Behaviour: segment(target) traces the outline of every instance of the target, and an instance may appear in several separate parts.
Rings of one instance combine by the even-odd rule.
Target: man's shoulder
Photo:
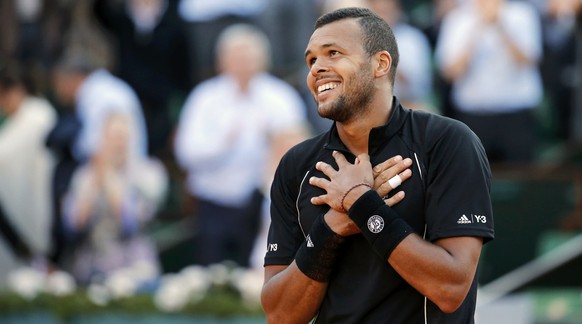
[[[318,157],[320,153],[325,146],[329,137],[329,132],[325,132],[318,135],[316,135],[297,144],[287,151],[283,158],[289,160],[293,163],[297,165],[309,164]]]
[[[119,105],[128,105],[130,106],[139,105],[139,101],[134,89],[125,81],[116,76],[104,69],[93,71],[82,85],[79,91],[80,100],[85,102],[88,104],[101,102],[105,104],[116,103]]]
[[[302,177],[306,171],[313,167],[318,160],[322,152],[325,148],[329,135],[327,131],[323,133],[315,136],[298,143],[286,152],[281,159],[278,168],[278,175],[289,179],[293,177]]]
[[[472,133],[471,129],[466,125],[460,121],[449,117],[426,111],[416,110],[409,110],[411,116],[410,121],[416,127],[422,126],[429,136],[452,134]]]
[[[477,135],[465,124],[458,120],[430,112],[423,111],[411,110],[410,115],[409,122],[414,142],[418,143],[423,146],[423,151],[428,152],[433,151],[436,146],[448,145],[455,146],[477,146],[481,145]]]

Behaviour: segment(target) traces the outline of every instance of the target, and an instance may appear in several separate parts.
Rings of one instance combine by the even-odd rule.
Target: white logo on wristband
[[[378,233],[382,231],[384,227],[384,222],[383,218],[377,215],[372,215],[368,220],[367,225],[370,232],[374,233]]]

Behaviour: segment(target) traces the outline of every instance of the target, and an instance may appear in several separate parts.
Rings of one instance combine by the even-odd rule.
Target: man
[[[300,96],[291,86],[267,72],[270,59],[270,44],[267,37],[260,29],[248,24],[235,24],[225,29],[217,40],[216,50],[218,75],[205,81],[193,89],[184,104],[176,133],[174,152],[178,163],[187,173],[186,185],[188,191],[196,200],[197,235],[196,239],[195,262],[204,266],[230,260],[245,268],[251,266],[250,259],[258,228],[263,200],[263,179],[272,177],[275,168],[269,166],[270,159],[278,161],[281,155],[276,152],[283,147],[290,148],[281,139],[306,138],[299,136],[306,122],[304,106]]]
[[[320,116],[336,121],[330,131],[295,146],[283,158],[276,172],[271,191],[271,225],[265,260],[265,281],[262,293],[262,302],[269,323],[305,323],[314,318],[316,323],[473,323],[477,290],[476,271],[482,245],[494,237],[490,195],[490,170],[485,153],[477,137],[460,122],[429,113],[404,109],[392,93],[399,52],[392,31],[384,21],[367,9],[347,8],[329,13],[319,18],[306,50],[306,61],[309,68],[307,83],[317,103]]]
[[[468,1],[468,2],[447,14],[444,20],[436,47],[436,62],[443,77],[452,85],[450,98],[456,110],[453,116],[469,126],[479,137],[482,142],[491,163],[521,164],[533,162],[537,145],[535,109],[541,104],[544,94],[539,64],[543,54],[542,31],[539,15],[528,1],[486,0]]]
[[[82,164],[73,173],[70,186],[63,196],[63,228],[71,250],[71,254],[64,266],[73,276],[79,284],[85,286],[121,271],[142,267],[147,270],[145,275],[133,282],[139,285],[155,279],[159,274],[158,252],[152,239],[145,232],[145,227],[155,217],[167,190],[167,173],[161,162],[155,158],[130,156],[132,138],[138,134],[132,126],[131,117],[121,112],[112,112],[104,117],[99,144],[90,160]]]
[[[0,60],[0,119],[4,119],[0,125],[0,286],[5,286],[8,273],[31,262],[36,265],[41,265],[51,245],[50,228],[51,221],[50,198],[50,182],[54,161],[50,151],[44,145],[46,136],[55,123],[57,116],[54,108],[46,99],[39,96],[29,71],[24,68],[20,62],[13,60]]]
[[[47,144],[58,158],[54,171],[52,183],[52,194],[54,214],[54,220],[53,229],[55,241],[51,258],[54,262],[61,263],[67,259],[68,249],[71,245],[66,244],[61,221],[61,216],[63,196],[69,188],[71,177],[79,165],[92,159],[99,148],[103,126],[109,114],[120,113],[129,116],[136,134],[132,139],[131,148],[132,157],[143,157],[147,155],[147,144],[148,138],[142,108],[135,92],[127,83],[111,74],[104,66],[101,57],[95,56],[95,52],[84,47],[75,45],[67,49],[53,68],[52,81],[53,90],[60,105],[64,108],[55,125],[47,137]]]
[[[54,90],[61,105],[69,107],[74,107],[75,113],[82,126],[74,145],[73,152],[76,159],[83,162],[91,158],[100,145],[99,141],[104,122],[110,113],[118,112],[130,116],[130,120],[137,133],[131,144],[131,154],[142,157],[147,155],[147,133],[141,105],[134,89],[124,81],[116,77],[106,69],[102,67],[97,58],[93,57],[87,50],[73,48],[66,52],[54,68],[53,82]]]

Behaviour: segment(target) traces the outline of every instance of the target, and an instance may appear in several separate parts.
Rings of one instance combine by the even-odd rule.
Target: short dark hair
[[[363,48],[370,57],[380,51],[386,50],[392,56],[392,64],[390,73],[390,77],[393,85],[395,79],[395,75],[399,60],[399,52],[396,39],[392,30],[385,20],[370,10],[365,8],[349,7],[351,8],[342,8],[325,14],[318,18],[315,24],[315,29],[340,20],[347,19],[357,19],[362,31],[363,37]]]

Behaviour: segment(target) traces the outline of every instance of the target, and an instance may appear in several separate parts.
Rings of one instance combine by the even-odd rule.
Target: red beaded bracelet
[[[344,201],[347,195],[354,189],[360,186],[365,186],[369,188],[369,189],[373,189],[372,188],[369,184],[365,183],[359,183],[349,188],[343,195],[340,202],[340,206],[345,214],[347,211],[344,206]]]

